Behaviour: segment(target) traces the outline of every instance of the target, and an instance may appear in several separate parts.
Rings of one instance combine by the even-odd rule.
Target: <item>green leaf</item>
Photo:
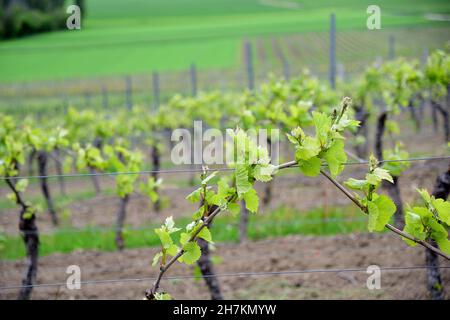
[[[234,217],[235,216],[239,214],[240,212],[240,208],[239,204],[235,203],[229,203],[227,207],[227,211],[228,209]]]
[[[173,241],[168,231],[164,229],[161,228],[153,230],[155,231],[155,232],[158,236],[159,237],[163,247],[166,248],[170,247],[173,243]]]
[[[275,170],[275,166],[274,166],[270,164],[266,165],[257,165],[254,170],[253,173],[254,178],[259,181],[263,182],[267,182],[273,179],[273,174]]]
[[[166,230],[170,233],[172,233],[176,232],[180,230],[180,228],[174,228],[174,226],[175,224],[172,216],[170,216],[166,218],[165,223]]]
[[[179,251],[179,247],[177,245],[173,244],[169,246],[166,250],[167,254],[172,255],[170,256],[175,256],[178,252]]]
[[[154,294],[154,300],[172,300],[172,298],[170,294],[166,293],[158,293],[158,292]]]
[[[162,252],[158,252],[153,258],[152,262],[152,266],[154,266],[158,263],[159,259],[163,256]]]
[[[20,179],[16,184],[16,190],[19,192],[24,192],[26,189],[28,185],[28,180],[26,179]]]
[[[199,202],[201,197],[201,193],[203,188],[200,187],[189,194],[186,198],[188,200],[193,203],[195,203]]]
[[[380,178],[376,175],[372,173],[367,173],[365,177],[367,182],[371,185],[378,186],[381,181],[381,178]]]
[[[426,232],[425,227],[422,222],[421,216],[415,212],[413,211],[407,211],[405,214],[405,225],[403,231],[408,234],[418,239],[425,240],[427,236]],[[416,246],[417,243],[408,239],[403,237],[402,239],[409,245],[412,246]]]
[[[368,208],[369,218],[368,229],[370,232],[377,231],[383,231],[384,227],[389,221],[392,216],[396,211],[396,207],[393,201],[388,197],[384,195],[380,195],[374,200],[368,202]]]
[[[393,179],[389,172],[387,170],[380,168],[375,168],[373,172],[373,174],[379,178],[381,180],[386,180],[392,183],[394,183]]]
[[[450,226],[450,202],[446,201],[442,199],[432,199],[431,203],[436,210],[438,214],[439,220],[440,220]]]
[[[200,219],[203,215],[204,210],[204,206],[202,206],[193,214],[192,218],[195,220],[196,220]]]
[[[350,188],[356,190],[364,190],[368,185],[368,181],[364,180],[360,180],[352,178],[349,178],[348,180],[344,182],[345,185]]]
[[[319,141],[321,146],[325,146],[327,142],[328,138],[328,133],[330,132],[331,128],[331,118],[325,114],[323,113],[317,112],[313,111],[315,112],[312,112],[313,122],[315,126],[316,131],[316,135]]]
[[[244,194],[243,198],[245,202],[246,206],[247,209],[251,212],[256,213],[258,209],[259,203],[259,199],[255,189],[252,188]]]
[[[183,247],[184,252],[182,256],[183,260],[183,262],[189,265],[194,263],[200,258],[201,254],[201,250],[199,246],[196,242],[190,242],[186,243]]]
[[[379,212],[378,208],[375,203],[369,201],[367,204],[368,213],[369,215],[368,228],[369,232],[372,232],[376,230],[378,223]]]
[[[308,136],[303,140],[301,145],[297,147],[295,155],[297,161],[302,160],[307,160],[318,155],[321,150],[321,147],[319,141],[315,138]]]
[[[343,163],[347,162],[347,157],[344,148],[344,142],[341,140],[335,140],[328,150],[325,152],[324,157],[328,164],[331,175],[335,177],[344,169]]]
[[[210,243],[213,243],[212,238],[210,231],[207,227],[203,227],[200,232],[199,232],[197,236],[200,238],[201,238]]]
[[[237,165],[235,171],[236,183],[236,187],[239,198],[240,197],[251,189],[252,189],[252,185],[249,181],[249,176],[248,169],[246,166],[242,165]]]
[[[181,233],[180,236],[180,244],[182,245],[186,244],[189,240],[190,239],[190,235],[187,233]]]
[[[426,189],[417,189],[417,190],[425,202],[426,204],[431,203],[431,197]]]
[[[302,173],[307,176],[314,177],[319,175],[320,174],[321,166],[321,161],[318,157],[314,157],[307,160],[302,160],[298,162],[299,168]]]
[[[436,241],[439,247],[444,253],[449,254],[450,254],[450,242],[448,239],[448,233],[445,227],[439,223],[439,222],[434,219],[430,219],[428,223],[428,225],[431,229],[431,238]]]
[[[214,171],[214,172],[209,175],[209,176],[202,180],[201,184],[204,185],[205,185],[218,174],[218,171]]]
[[[440,250],[447,254],[450,254],[450,241],[446,238],[439,238],[441,239],[437,239],[436,242]]]

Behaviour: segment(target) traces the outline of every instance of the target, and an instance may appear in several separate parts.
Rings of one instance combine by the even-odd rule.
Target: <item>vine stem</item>
[[[160,268],[160,272],[151,290],[147,290],[146,297],[150,299],[157,291],[159,288],[160,282],[164,274],[184,253],[184,249],[180,249],[175,256],[174,255],[168,263]],[[222,211],[220,207],[217,207],[200,225],[197,229],[191,236],[187,242],[194,241],[202,229],[210,224],[214,218],[216,216]],[[237,199],[235,194],[228,201],[228,203],[232,202]]]
[[[12,190],[15,195],[16,200],[16,204],[20,205],[25,212],[28,207],[28,206],[23,200],[19,191],[17,191],[17,190],[13,183],[8,179],[6,182],[11,190]]]
[[[385,227],[395,233],[401,236],[421,245],[425,247],[446,259],[450,261],[450,256],[441,251],[433,246],[427,242],[416,238],[404,232],[389,224],[386,224]],[[323,170],[321,170],[321,174],[327,178],[331,182],[343,193],[353,202],[366,214],[368,215],[367,208],[362,205],[345,187]]]
[[[157,278],[151,289],[147,290],[145,294],[148,299],[152,299],[154,295],[158,290],[163,276],[172,265],[184,254],[184,250],[180,249],[175,256],[172,257],[167,264],[161,267]],[[448,260],[450,260],[450,256],[437,249],[425,241],[420,240],[400,230],[389,224],[386,224],[386,228],[399,235],[425,247]],[[345,187],[323,170],[320,170],[321,174],[325,176],[330,181],[343,193],[366,214],[368,214],[367,210]],[[222,211],[220,207],[217,207],[200,225],[197,229],[191,236],[188,241],[189,242],[194,241],[202,229],[210,224],[215,217]],[[292,167],[297,165],[297,161],[289,161],[275,167],[275,171]],[[228,201],[229,204],[237,199],[237,195],[235,193]]]
[[[149,299],[153,298],[154,295],[158,290],[163,276],[168,269],[184,254],[184,250],[180,249],[175,256],[172,257],[167,264],[161,267],[157,278],[151,289],[146,291],[146,297]],[[220,207],[217,207],[200,225],[197,229],[191,236],[188,241],[189,242],[194,241],[202,229],[210,224],[214,218],[216,216],[222,211]],[[288,168],[297,165],[297,161],[292,161],[281,164],[275,167],[275,171]],[[237,195],[235,193],[228,201],[229,204],[237,199]]]

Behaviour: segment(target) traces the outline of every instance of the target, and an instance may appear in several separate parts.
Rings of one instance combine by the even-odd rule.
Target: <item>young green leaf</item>
[[[321,159],[317,157],[314,157],[307,160],[300,160],[298,163],[300,171],[305,175],[310,177],[314,177],[319,175],[320,174],[321,164]]]
[[[197,236],[200,238],[201,238],[210,243],[213,243],[211,234],[210,230],[206,227],[203,227],[200,231]]]
[[[370,232],[377,231],[382,231],[396,210],[396,206],[390,198],[384,195],[379,195],[374,201],[369,201],[367,205],[368,209],[369,217],[368,229]]]
[[[441,221],[445,223],[449,226],[450,226],[450,202],[446,201],[442,199],[436,199],[432,198],[431,203],[437,212],[440,221]]]
[[[187,264],[189,265],[194,263],[200,258],[201,254],[201,250],[199,246],[196,242],[192,241],[187,243],[183,246],[183,248],[184,252],[182,256],[182,261]]]
[[[243,198],[245,202],[246,206],[247,209],[251,212],[256,213],[258,209],[259,203],[259,199],[255,189],[252,188],[243,195]]]
[[[344,142],[341,140],[335,140],[328,150],[325,152],[324,157],[328,164],[330,172],[333,177],[335,177],[344,169],[343,163],[347,162],[347,156],[344,149]]]

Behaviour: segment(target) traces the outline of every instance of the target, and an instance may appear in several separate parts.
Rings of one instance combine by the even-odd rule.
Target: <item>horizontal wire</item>
[[[201,168],[197,169],[173,169],[151,170],[136,171],[126,172],[104,172],[84,173],[64,174],[60,175],[56,174],[52,175],[36,175],[28,176],[0,177],[0,180],[14,180],[23,179],[66,178],[82,177],[103,176],[132,175],[140,175],[156,173],[166,174],[177,173],[188,173],[199,172],[201,173],[207,171],[207,172],[220,171],[234,171],[234,168],[217,168],[213,169],[205,168],[206,169]],[[450,156],[438,156],[434,157],[421,157],[404,159],[388,160],[380,160],[379,163],[388,163],[407,162],[450,159]],[[364,160],[363,161],[351,162],[347,162],[341,164],[345,166],[369,164],[369,160]],[[290,167],[295,167],[298,165],[294,165]],[[326,167],[326,164],[321,165]]]
[[[325,273],[359,272],[367,272],[367,268],[347,268],[343,269],[312,269],[298,270],[276,271],[254,272],[228,273],[223,273],[199,276],[191,275],[168,276],[163,279],[170,280],[199,279],[217,277],[217,278],[226,277],[238,277],[261,276],[289,275],[302,274]],[[108,279],[102,280],[88,280],[78,282],[82,285],[90,285],[131,282],[152,281],[158,279],[155,277],[145,277],[143,278]],[[61,282],[59,283],[49,283],[28,285],[16,286],[4,286],[0,287],[0,291],[26,288],[55,287],[66,286],[67,282]],[[425,266],[407,266],[403,267],[380,267],[380,271],[394,271],[413,270],[436,269],[450,269],[450,266],[433,267]]]

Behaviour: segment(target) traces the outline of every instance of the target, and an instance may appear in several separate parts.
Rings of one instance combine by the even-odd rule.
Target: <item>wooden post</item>
[[[192,64],[190,68],[190,73],[191,89],[191,93],[194,98],[197,94],[197,74],[196,65],[194,64]]]
[[[159,76],[158,72],[153,72],[152,76],[153,90],[153,110],[156,111],[159,109],[160,99],[160,89]]]
[[[254,90],[255,82],[254,75],[253,58],[252,47],[251,42],[247,40],[245,43],[245,57],[247,73],[247,81],[248,89],[252,91]]]
[[[102,88],[102,99],[103,107],[104,109],[108,109],[109,108],[109,104],[108,93],[107,89],[105,85],[103,85]]]
[[[389,60],[391,60],[395,59],[395,37],[392,35],[390,35],[389,38]]]
[[[125,79],[126,91],[125,90],[126,100],[126,106],[128,110],[132,110],[133,105],[132,96],[132,80],[130,76],[127,76]]]
[[[333,12],[330,16],[329,47],[329,79],[331,88],[335,89],[336,83],[336,20],[335,15]]]

